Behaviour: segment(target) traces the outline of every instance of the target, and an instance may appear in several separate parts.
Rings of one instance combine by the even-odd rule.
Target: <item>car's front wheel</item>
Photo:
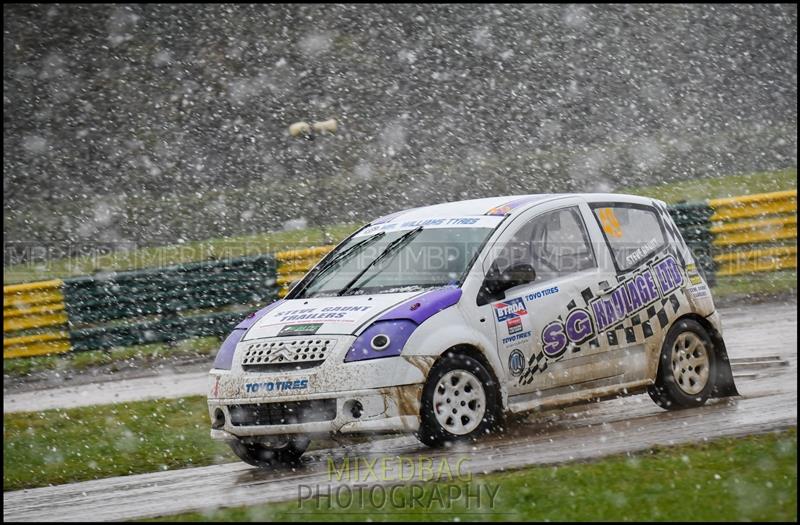
[[[420,419],[420,427],[417,433],[418,439],[428,446],[437,447],[453,441],[473,440],[492,431],[498,425],[502,413],[499,392],[496,382],[483,364],[470,356],[450,352],[431,369],[422,396]]]
[[[266,445],[253,440],[253,442],[238,440],[230,441],[229,444],[234,453],[242,460],[251,465],[261,468],[275,467],[282,465],[292,465],[298,463],[302,455],[309,446],[310,440],[305,437],[292,437],[287,439],[284,443],[272,445]]]
[[[668,333],[661,351],[659,367],[655,384],[648,388],[649,396],[661,407],[670,410],[700,406],[709,398],[714,386],[716,367],[716,356],[713,343],[706,330],[696,321],[689,319],[682,319],[673,326]]]

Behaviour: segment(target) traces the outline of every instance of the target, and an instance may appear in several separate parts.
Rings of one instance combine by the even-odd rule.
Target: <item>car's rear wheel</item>
[[[422,396],[420,420],[420,427],[417,433],[418,439],[428,446],[437,447],[450,442],[475,439],[492,431],[500,421],[501,407],[496,381],[481,362],[469,356],[450,352],[431,369]]]
[[[292,437],[280,444],[274,444],[266,445],[257,441],[244,441],[240,440],[230,441],[229,444],[234,453],[242,460],[251,465],[261,468],[266,468],[284,465],[292,465],[298,463],[302,455],[309,446],[310,440],[305,437]]]
[[[649,395],[659,406],[670,410],[700,406],[709,398],[714,387],[713,380],[715,376],[716,358],[713,342],[704,328],[696,320],[684,319],[677,322],[669,331],[662,348],[656,382],[648,390]]]

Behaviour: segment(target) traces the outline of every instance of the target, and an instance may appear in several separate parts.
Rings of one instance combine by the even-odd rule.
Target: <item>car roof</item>
[[[537,205],[554,200],[569,197],[580,197],[589,202],[617,202],[647,204],[652,203],[653,199],[649,198],[624,194],[600,193],[567,193],[565,194],[537,194],[504,196],[442,203],[433,205],[403,210],[381,217],[371,222],[373,225],[382,223],[417,220],[430,218],[490,216],[499,216],[514,215]]]

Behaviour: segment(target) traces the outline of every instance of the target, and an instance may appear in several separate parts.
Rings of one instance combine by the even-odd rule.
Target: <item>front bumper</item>
[[[225,439],[244,437],[300,434],[313,435],[347,433],[414,431],[418,428],[419,408],[423,385],[435,358],[424,356],[398,356],[344,363],[344,358],[356,337],[350,336],[320,336],[333,342],[322,364],[295,370],[268,370],[244,361],[254,345],[268,344],[275,341],[286,344],[304,338],[300,337],[270,338],[240,342],[236,349],[230,370],[211,369],[208,402],[212,425],[212,438]],[[316,411],[316,416],[324,411],[325,417],[300,417]],[[251,413],[267,414],[265,417],[240,417]],[[323,406],[324,410],[320,411],[310,405]]]
[[[211,421],[221,422],[220,411],[224,419],[224,424],[211,430],[211,437],[220,440],[230,440],[245,437],[291,435],[322,435],[393,432],[413,432],[419,428],[419,409],[423,384],[401,386],[328,393],[306,394],[299,396],[283,396],[279,399],[217,399],[209,398],[208,404]],[[335,415],[329,420],[302,422],[303,416],[298,417],[301,421],[287,424],[234,424],[231,417],[232,407],[245,405],[284,404],[312,402],[331,399],[330,404],[335,403]]]

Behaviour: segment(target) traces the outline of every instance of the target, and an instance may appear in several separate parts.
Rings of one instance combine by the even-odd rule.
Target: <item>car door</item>
[[[602,281],[608,281],[613,275],[598,264],[587,220],[591,216],[587,205],[578,199],[569,199],[541,209],[535,208],[521,215],[507,228],[484,261],[484,271],[488,278],[518,264],[530,264],[536,272],[534,280],[506,290],[502,297],[483,297],[484,301],[491,305],[500,360],[506,368],[509,396],[560,387],[593,379],[606,373],[591,365],[596,355],[607,347],[599,342],[589,308],[579,308],[575,297]]]
[[[656,361],[660,352],[659,340],[681,306],[674,292],[684,281],[680,264],[671,250],[664,224],[657,209],[647,204],[619,201],[589,202],[594,222],[601,231],[605,253],[614,274],[613,286],[598,289],[589,303],[596,327],[608,349],[607,365],[621,378],[621,383],[632,383],[647,379],[651,375],[648,364]]]

